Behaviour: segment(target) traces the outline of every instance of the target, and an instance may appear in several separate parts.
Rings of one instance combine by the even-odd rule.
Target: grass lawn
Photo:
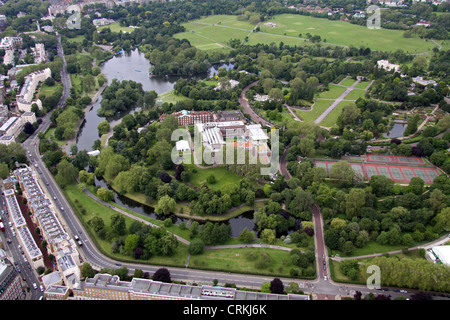
[[[366,91],[365,90],[357,89],[353,89],[345,98],[345,100],[357,100],[359,98],[364,98],[365,96]]]
[[[366,89],[370,82],[366,81],[360,81],[355,87],[355,89]]]
[[[331,105],[333,101],[331,100],[316,100],[311,111],[297,110],[293,109],[296,113],[303,121],[308,122],[312,122],[321,114]]]
[[[255,26],[247,21],[238,21],[237,16],[229,15],[213,15],[182,24],[186,29],[186,32],[176,34],[174,37],[181,39],[188,39],[192,45],[204,50],[211,50],[224,49],[229,50],[228,43],[229,39],[238,39],[243,40],[254,27]]]
[[[255,274],[275,276],[275,275],[287,277],[291,277],[289,273],[292,267],[293,268],[299,269],[292,264],[283,263],[283,261],[288,261],[289,256],[289,252],[281,250],[262,248],[237,248],[233,249],[217,249],[205,250],[203,254],[199,255],[191,256],[189,266],[202,269],[223,270],[233,272]],[[266,266],[259,265],[258,263],[263,257],[267,258],[268,262]]]
[[[67,38],[68,42],[73,43],[80,43],[86,38],[82,35],[79,35],[73,38]]]
[[[343,81],[340,83],[341,85],[349,87],[350,86],[356,82],[357,81],[351,78],[347,78],[347,79]]]
[[[316,98],[331,99],[335,99],[339,97],[346,89],[345,87],[336,85],[331,85],[330,83],[329,88],[329,90],[327,91],[319,92],[321,93],[317,94]]]
[[[77,185],[68,185],[63,191],[63,192],[87,230],[99,249],[106,254],[122,260],[133,262],[137,262],[128,255],[113,254],[111,248],[111,242],[97,237],[94,231],[89,226],[87,222],[94,217],[101,217],[105,223],[105,229],[109,232],[110,228],[111,215],[118,213],[110,208],[105,206],[91,198],[85,193],[78,190]],[[139,260],[139,263],[159,264],[177,266],[184,266],[188,254],[186,245],[179,243],[174,255],[169,257],[159,256],[154,256],[148,260]],[[135,220],[124,215],[127,230],[131,224]],[[82,209],[86,209],[83,214]]]
[[[321,126],[330,127],[334,126],[336,123],[338,118],[341,114],[344,107],[345,106],[349,104],[353,104],[353,102],[345,101],[343,101],[337,105],[328,115],[320,124]]]
[[[287,45],[315,45],[307,39],[306,34],[319,35],[326,45],[350,46],[359,47],[369,47],[373,50],[392,51],[401,49],[408,53],[422,53],[430,51],[437,46],[434,42],[416,38],[403,38],[403,31],[386,29],[369,29],[364,26],[355,25],[345,22],[292,14],[280,14],[273,17],[269,22],[275,23],[275,28],[263,22],[260,26],[260,31],[248,34],[256,26],[247,21],[238,21],[235,15],[212,15],[182,24],[188,31],[173,36],[179,39],[187,38],[192,45],[204,50],[229,50],[227,42],[231,39],[243,40],[248,35],[247,45],[278,43],[282,42]],[[439,41],[444,50],[450,46],[448,41]]]
[[[210,168],[206,169],[202,169],[196,168],[197,172],[191,174],[190,182],[195,186],[200,187],[205,184],[211,189],[215,190],[219,190],[228,185],[238,185],[240,180],[245,178],[231,171],[226,169],[223,165],[219,167]],[[210,175],[214,175],[216,183],[212,184],[208,183],[207,179]]]
[[[58,89],[62,89],[63,85],[60,83],[54,83],[56,84],[52,86],[48,86],[44,83],[43,83],[40,89],[39,94],[43,94],[48,97],[49,96],[53,95]]]
[[[162,102],[172,103],[174,104],[179,101],[183,101],[188,99],[187,97],[180,95],[175,94],[174,91],[175,90],[172,90],[159,95],[158,94],[157,100],[162,100]]]
[[[341,21],[334,21],[326,19],[293,14],[280,14],[273,17],[269,22],[276,23],[275,28],[262,23],[260,27],[261,31],[273,34],[293,36],[297,37],[302,33],[302,38],[306,38],[306,34],[309,33],[313,36],[318,34],[326,43],[346,46],[363,47],[369,47],[373,50],[394,51],[400,48],[407,53],[420,53],[430,51],[437,45],[431,41],[427,41],[416,37],[408,38],[403,38],[403,31],[386,29],[369,29],[365,26],[356,25]]]
[[[136,29],[133,29],[135,28],[120,26],[120,22],[116,22],[105,26],[101,26],[96,29],[99,31],[108,28],[112,31],[110,32],[120,32],[122,31],[127,32],[131,32]]]

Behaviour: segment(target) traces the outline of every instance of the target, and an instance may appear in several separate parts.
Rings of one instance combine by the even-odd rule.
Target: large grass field
[[[217,15],[209,16],[183,24],[187,31],[174,36],[180,39],[188,39],[192,45],[205,50],[229,50],[229,39],[235,39],[244,40],[248,36],[247,44],[254,45],[259,43],[266,44],[283,42],[288,45],[311,45],[311,41],[306,41],[307,33],[313,36],[318,34],[327,44],[343,46],[369,47],[373,50],[392,51],[399,49],[409,53],[422,53],[429,52],[437,45],[432,41],[428,41],[418,38],[403,38],[403,31],[386,29],[369,29],[364,26],[355,25],[345,22],[292,14],[275,15],[270,21],[261,23],[259,32],[249,33],[256,26],[247,21],[239,21],[235,15]],[[445,48],[450,45],[441,41],[440,43]]]
[[[274,16],[270,22],[275,23],[275,27],[262,23],[260,27],[261,31],[274,34],[298,37],[307,38],[305,34],[318,35],[328,43],[345,46],[363,47],[368,47],[373,50],[392,51],[399,49],[411,53],[419,53],[431,51],[436,45],[435,43],[418,38],[403,38],[403,31],[386,29],[369,29],[364,26],[355,25],[341,21],[334,21],[326,19],[293,14],[283,14]]]

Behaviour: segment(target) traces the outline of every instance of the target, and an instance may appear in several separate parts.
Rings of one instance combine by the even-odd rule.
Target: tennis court
[[[372,164],[374,163],[367,164],[360,162],[349,162],[353,170],[369,179],[375,175],[384,175],[396,182],[407,183],[414,177],[419,177],[427,184],[432,184],[434,179],[441,174],[439,172],[435,167],[415,166],[407,166],[395,164],[394,165],[388,164]],[[330,174],[330,168],[338,161],[316,160],[314,162],[316,167],[321,167],[325,169],[328,175]]]
[[[423,165],[424,163],[423,159],[419,157],[393,156],[395,155],[368,154],[370,155],[356,156],[345,156],[341,158],[344,160],[354,161],[375,162],[379,162],[388,163],[392,164],[397,163],[417,165]]]

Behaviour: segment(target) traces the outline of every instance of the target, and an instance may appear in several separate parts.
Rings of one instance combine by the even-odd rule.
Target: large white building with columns
[[[18,96],[16,96],[17,106],[20,111],[30,112],[32,107],[33,103],[37,104],[39,109],[42,109],[42,102],[38,99],[33,101],[33,97],[35,93],[37,87],[39,83],[44,81],[51,76],[51,71],[48,67],[46,69],[39,71],[34,72],[25,77],[23,86]]]

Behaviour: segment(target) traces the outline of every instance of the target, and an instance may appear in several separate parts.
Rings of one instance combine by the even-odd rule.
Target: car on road
[[[44,290],[43,286],[41,284],[40,286],[40,291],[43,292]]]
[[[392,291],[396,292],[400,292],[400,290],[399,289],[395,289]]]
[[[37,287],[36,283],[33,283],[33,289],[35,289],[36,291]]]
[[[324,280],[327,281],[327,276],[324,276]]]
[[[407,291],[405,290],[400,290],[401,293],[407,293]]]

